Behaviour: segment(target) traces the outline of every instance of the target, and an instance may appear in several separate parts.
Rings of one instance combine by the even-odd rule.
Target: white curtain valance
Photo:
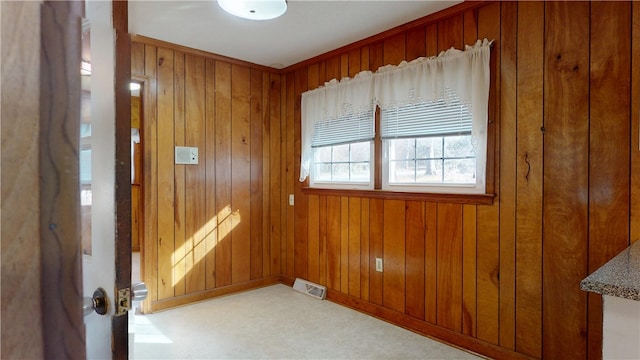
[[[449,102],[445,95],[452,92],[457,95],[456,100],[468,106],[473,116],[473,125],[472,134],[476,140],[486,138],[487,106],[490,80],[489,73],[490,50],[491,40],[479,40],[472,46],[467,45],[464,51],[452,48],[439,54],[437,57],[419,58],[410,62],[404,61],[397,66],[389,65],[379,68],[377,72],[363,71],[352,78],[345,78],[339,81],[335,79],[316,89],[308,91],[302,94],[301,114],[302,118],[301,128],[302,136],[301,143],[302,147],[300,181],[304,181],[309,173],[313,154],[311,144],[314,130],[318,123],[335,120],[342,117],[370,113],[377,106],[386,109],[413,104],[429,103],[443,100]],[[372,115],[371,122],[375,121]]]

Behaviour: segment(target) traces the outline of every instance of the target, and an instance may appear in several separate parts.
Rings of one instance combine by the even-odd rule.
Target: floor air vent
[[[326,295],[326,287],[298,278],[294,281],[293,289],[295,290],[321,300],[325,299]]]

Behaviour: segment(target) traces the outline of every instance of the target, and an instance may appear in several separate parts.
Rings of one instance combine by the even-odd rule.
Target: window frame
[[[315,150],[314,148],[313,161],[310,168],[309,179],[309,187],[321,189],[346,189],[369,190],[374,190],[374,183],[373,179],[375,171],[374,141],[370,139],[370,152],[369,163],[370,177],[368,182],[348,181],[336,181],[316,180],[316,171]],[[363,141],[357,141],[359,142],[347,143],[349,145],[365,142]],[[347,144],[338,144],[334,145],[327,145],[333,147]],[[351,160],[347,163],[351,164]],[[331,164],[334,164],[332,160]]]
[[[373,189],[368,189],[345,186],[337,187],[317,187],[311,186],[311,174],[302,186],[302,193],[308,195],[345,196],[350,196],[374,199],[401,200],[409,200],[454,203],[474,205],[492,205],[496,196],[494,186],[495,166],[499,152],[499,148],[495,138],[495,134],[498,123],[493,118],[493,108],[492,103],[494,87],[490,86],[490,96],[488,106],[488,115],[486,145],[485,185],[484,190],[477,193],[432,192],[424,191],[408,191],[411,189],[388,190],[382,188],[382,181],[383,141],[380,135],[380,108],[376,106],[375,115],[375,137],[373,141]],[[491,75],[491,85],[495,80]]]

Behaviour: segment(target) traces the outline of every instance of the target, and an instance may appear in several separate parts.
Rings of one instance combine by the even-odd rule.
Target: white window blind
[[[372,110],[368,112],[343,116],[336,119],[317,122],[314,125],[314,131],[311,144],[313,148],[324,146],[345,144],[349,143],[369,141],[374,138],[374,114]]]
[[[434,102],[419,104],[413,104],[389,108],[381,110],[381,135],[383,139],[406,138],[433,136],[468,135],[472,133],[473,123],[473,117],[467,105],[463,104],[453,90],[446,89],[441,98]]]

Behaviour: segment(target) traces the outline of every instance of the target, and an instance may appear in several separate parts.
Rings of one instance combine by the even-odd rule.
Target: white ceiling
[[[254,21],[237,18],[224,12],[214,0],[202,1],[129,1],[129,32],[148,37],[274,68],[283,68],[395,27],[462,2],[457,0],[429,1],[403,1],[399,0],[385,1],[364,1],[288,0],[288,10],[282,17],[272,20]]]

